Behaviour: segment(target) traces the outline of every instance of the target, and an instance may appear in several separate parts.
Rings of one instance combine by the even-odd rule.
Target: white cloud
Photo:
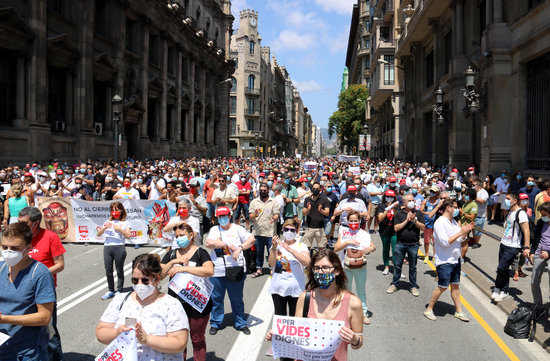
[[[302,93],[313,92],[322,90],[322,88],[320,84],[313,80],[299,81],[293,80],[293,83],[296,87],[300,93]]]
[[[282,20],[288,25],[293,28],[323,28],[327,26],[324,21],[320,19],[317,13],[312,11],[304,12],[302,9],[303,2],[298,1],[274,0],[268,0],[267,8],[280,15]]]
[[[336,12],[340,14],[344,14],[346,15],[351,14],[353,9],[353,5],[358,2],[355,0],[314,0],[314,2],[320,6],[324,11],[329,12]]]
[[[342,52],[345,52],[347,48],[348,44],[348,39],[349,35],[347,32],[343,32],[335,36],[326,38],[326,42],[330,53],[331,55],[335,55]]]
[[[236,20],[235,20],[238,25],[239,17],[239,12],[246,9],[250,8],[247,3],[247,0],[232,0],[231,3],[231,11]]]
[[[293,30],[286,29],[281,32],[278,37],[274,40],[272,44],[272,48],[276,51],[297,50],[308,50],[316,46],[316,39],[313,34],[305,33],[299,33]]]

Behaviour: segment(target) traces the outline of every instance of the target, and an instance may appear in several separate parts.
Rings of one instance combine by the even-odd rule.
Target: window
[[[200,70],[198,66],[195,66],[195,84],[195,88],[199,89],[200,87]]]
[[[168,50],[167,57],[167,72],[172,75],[175,74],[175,50],[173,47],[169,47]]]
[[[106,97],[107,91],[107,83],[105,82],[94,81],[94,90],[93,88],[94,93],[93,98],[93,119],[94,123],[98,123],[105,124],[106,117],[107,113],[107,101]]]
[[[254,41],[250,41],[249,44],[249,52],[251,55],[254,54],[254,48],[255,46]]]
[[[219,42],[219,30],[220,29],[216,28],[214,39],[215,46],[217,46]]]
[[[182,56],[181,75],[182,81],[186,83],[188,82],[188,62],[186,57],[184,56]]]
[[[255,79],[254,75],[249,75],[248,80],[248,85],[249,91],[253,91],[255,87]]]
[[[254,98],[247,98],[247,104],[248,114],[253,114],[255,109],[255,103]]]
[[[237,91],[237,83],[236,79],[232,77],[231,80],[231,93],[236,93]]]
[[[155,99],[150,98],[148,99],[147,118],[147,130],[148,136],[150,140],[154,140],[157,136],[157,112],[158,108],[157,105],[157,100]]]
[[[136,52],[135,43],[135,23],[132,19],[126,18],[125,31],[125,39],[126,49],[133,52]]]
[[[151,33],[150,37],[149,46],[149,62],[150,64],[159,65],[159,39],[158,35],[152,35]]]
[[[231,129],[230,132],[231,132],[230,134],[232,135],[236,135],[236,118],[230,118]]]
[[[528,5],[528,9],[530,10],[544,2],[546,0],[529,0]]]
[[[478,4],[478,6],[479,12],[478,10],[479,18],[479,44],[481,44],[481,40],[483,33],[486,29],[486,1],[484,0]]]
[[[247,127],[249,131],[253,131],[254,129],[254,120],[252,119],[248,119],[247,123]]]
[[[206,31],[208,32],[210,29],[211,23],[210,19],[207,19],[206,26]]]
[[[10,124],[16,115],[15,109],[16,99],[15,95],[16,93],[16,57],[9,53],[1,51],[0,54],[0,124]]]
[[[199,6],[196,11],[196,19],[199,24],[200,22],[201,13],[201,9]]]
[[[166,120],[165,139],[171,140],[172,136],[172,130],[174,107],[174,105],[167,105],[166,116]]]
[[[63,16],[65,13],[65,1],[63,0],[48,0],[47,5],[48,10],[49,10]]]
[[[232,115],[236,114],[237,98],[236,96],[231,96],[230,99],[230,114]]]
[[[446,34],[444,38],[445,54],[445,74],[449,73],[449,68],[452,57],[453,52],[452,47],[452,30]]]
[[[434,84],[434,62],[433,51],[430,51],[426,57],[425,61],[426,67],[426,87],[429,87]]]
[[[107,26],[107,16],[105,0],[95,0],[94,29],[96,33],[101,34],[107,36],[109,32],[108,33]]]
[[[180,118],[181,129],[180,138],[182,142],[185,141],[186,141],[186,130],[187,126],[188,110],[186,109],[182,109],[181,112],[181,120]]]
[[[386,42],[391,42],[390,33],[389,27],[385,26],[386,27],[380,27],[380,40]]]
[[[370,48],[370,39],[367,37],[365,37],[361,40],[363,40],[363,48],[368,49]]]
[[[369,70],[370,68],[370,59],[368,58],[366,59],[365,60],[365,70]]]
[[[384,85],[394,85],[395,83],[395,75],[394,56],[392,55],[384,55]]]
[[[365,20],[364,25],[365,30],[368,32],[372,31],[371,30],[370,25],[370,20],[366,19],[368,20]]]
[[[61,121],[64,122],[66,118],[65,98],[66,92],[66,69],[50,67],[48,70],[48,121],[52,124],[57,121]]]

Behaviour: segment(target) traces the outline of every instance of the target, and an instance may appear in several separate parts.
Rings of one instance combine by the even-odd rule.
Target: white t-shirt
[[[166,182],[163,178],[159,178],[156,183],[152,182],[151,181],[150,188],[151,186],[149,199],[151,200],[155,200],[159,199],[162,194],[157,188],[158,185],[161,189],[165,188],[167,183]]]
[[[140,196],[138,191],[134,188],[127,189],[124,187],[117,191],[118,192],[114,195],[116,196],[120,196],[125,199],[140,199]]]
[[[371,246],[371,238],[369,233],[364,230],[360,229],[356,231],[354,231],[349,228],[344,226],[345,227],[340,227],[339,234],[341,237],[341,242],[345,242],[349,240],[355,239],[359,241],[360,245],[356,246],[352,245],[346,245],[346,249],[350,248],[351,249],[362,250]]]
[[[288,296],[297,297],[305,290],[305,277],[304,268],[300,262],[288,251],[278,245],[276,257],[282,269],[281,273],[273,272],[273,273],[269,291],[272,294],[277,294],[284,297]],[[298,252],[309,252],[307,246],[299,240],[298,240],[289,247]]]
[[[355,198],[351,201],[350,198],[346,198],[339,203],[336,209],[337,210],[345,209],[346,208],[350,208],[359,212],[359,213],[363,213],[367,211],[365,204],[361,199]],[[347,226],[347,219],[348,211],[345,211],[341,213],[340,221],[340,225]]]
[[[112,226],[104,231],[105,239],[104,246],[125,245],[125,240],[124,236],[120,233],[114,230]],[[108,223],[120,225],[124,231],[129,228],[130,224],[126,221],[115,220],[111,221],[112,220],[108,220],[103,224],[104,228]]]
[[[460,232],[460,227],[454,219],[450,220],[444,216],[440,216],[434,223],[434,249],[435,251],[434,258],[436,266],[447,263],[452,264],[457,264],[461,257],[461,241],[456,241],[449,245],[449,238]]]
[[[308,188],[304,189],[301,187],[297,187],[297,189],[298,197],[300,198],[300,202],[298,205],[298,206],[303,208],[305,199],[308,196],[312,194]]]
[[[526,212],[520,209],[517,210],[509,212],[506,220],[504,233],[501,240],[501,244],[509,247],[518,248],[522,248],[522,237],[521,224],[529,221]],[[519,210],[519,224],[516,223],[514,228],[514,224],[516,219],[516,214]]]
[[[62,182],[62,183],[65,187],[62,190],[63,197],[69,197],[72,191],[75,187],[74,177],[69,179],[65,178]]]
[[[221,239],[226,245],[223,249],[225,264],[223,258],[216,256],[216,250],[210,250],[210,256],[214,265],[214,277],[225,277],[225,267],[245,267],[245,261],[242,249],[236,262],[233,258],[231,251],[228,246],[232,245],[236,247],[243,244],[251,235],[251,233],[241,226],[232,223],[229,229],[225,230],[220,227],[214,227],[209,231],[208,239],[216,240]],[[221,237],[220,234],[220,228],[221,230]]]
[[[483,199],[486,202],[482,204],[478,203],[477,202],[478,207],[477,216],[475,217],[486,217],[487,201],[489,197],[489,196],[488,192],[484,189],[482,188],[481,190],[477,192],[477,198]]]
[[[122,293],[115,296],[102,315],[100,321],[108,323],[115,323],[115,329],[125,324],[126,317],[132,317],[142,324],[145,332],[150,335],[159,336],[164,336],[168,333],[186,329],[189,330],[189,324],[187,316],[180,301],[171,296],[165,294],[150,305],[142,306],[129,296],[121,307],[120,307],[127,294]],[[138,355],[138,361],[180,361],[183,357],[183,353],[170,354],[154,351],[151,347],[137,343]]]
[[[235,199],[237,198],[237,194],[235,191],[234,187],[230,186],[225,186],[227,187],[223,190],[219,188],[219,187],[215,189],[212,196],[212,200],[218,200],[218,204],[225,203],[222,205],[226,205],[225,202],[221,202],[222,199]]]

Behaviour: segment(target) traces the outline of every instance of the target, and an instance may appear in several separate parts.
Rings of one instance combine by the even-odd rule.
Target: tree
[[[349,88],[339,94],[338,109],[329,119],[329,128],[328,131],[330,139],[336,133],[340,148],[342,150],[347,146],[348,151],[358,146],[359,136],[363,131],[363,125],[366,124],[365,112],[366,100],[368,96],[368,91],[365,85],[359,84],[354,84],[349,86]]]

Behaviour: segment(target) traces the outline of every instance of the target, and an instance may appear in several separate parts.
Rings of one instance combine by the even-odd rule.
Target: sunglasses
[[[175,227],[174,226],[174,230],[178,229],[181,230],[185,230],[185,224],[181,224],[179,225]]]
[[[296,229],[294,228],[284,228],[283,231],[286,232],[296,232]]]
[[[148,285],[151,281],[150,279],[146,278],[140,278],[132,277],[131,279],[131,283],[135,285],[137,285],[141,279],[141,283],[145,285]]]

